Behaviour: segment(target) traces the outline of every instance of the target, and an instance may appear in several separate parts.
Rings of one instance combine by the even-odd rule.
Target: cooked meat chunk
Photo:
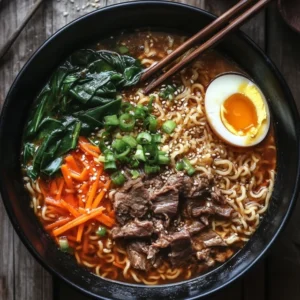
[[[202,248],[206,247],[223,246],[227,246],[227,245],[223,239],[215,232],[213,230],[209,230],[204,232],[203,232],[193,238],[193,245],[198,251],[201,250],[199,246],[202,244],[203,247]],[[197,246],[194,245],[198,244],[197,245]]]
[[[180,231],[182,232],[177,232],[172,235],[172,241],[170,245],[171,247],[171,252],[169,253],[169,257],[172,265],[175,266],[180,266],[184,265],[189,262],[190,262],[193,254],[193,252],[191,240],[189,233],[186,231]]]
[[[146,271],[150,269],[151,267],[150,261],[148,261],[146,255],[143,250],[143,248],[147,245],[143,242],[130,242],[127,246],[127,248],[126,248],[129,261],[130,261],[131,265],[134,269],[142,270]]]
[[[219,206],[213,205],[214,214],[215,214],[222,217],[227,218],[229,218],[230,217],[232,212],[233,212],[233,208],[229,206],[228,205],[223,207]]]
[[[198,233],[206,227],[206,225],[201,222],[197,221],[193,221],[189,224],[187,224],[186,223],[185,228],[190,234],[190,235],[194,235],[194,234]]]
[[[209,193],[210,179],[207,177],[196,178],[192,178],[188,176],[184,176],[183,178],[183,182],[182,193],[185,198],[198,198],[203,196]]]
[[[114,227],[111,232],[113,239],[122,238],[131,238],[135,237],[138,238],[143,237],[147,237],[151,236],[154,230],[152,221],[144,220],[146,221],[140,221],[137,219],[133,220],[135,221],[131,221],[122,227],[118,227],[118,226]]]
[[[224,196],[223,194],[222,196],[220,189],[216,187],[215,186],[212,190],[211,195],[212,201],[222,205],[226,204],[226,200]]]
[[[176,175],[171,175],[167,180],[164,186],[151,194],[151,198],[153,206],[153,210],[155,214],[163,214],[169,216],[167,217],[172,217],[176,215],[178,207],[179,197],[179,189],[181,188],[183,181],[182,176]]]
[[[222,263],[224,262],[233,255],[234,252],[230,249],[225,250],[227,251],[217,252],[215,255],[215,260]]]
[[[143,183],[141,179],[139,179],[128,181],[124,186],[124,187],[114,194],[113,203],[116,214],[116,218],[119,223],[123,225],[130,220],[136,217],[141,218],[147,213],[150,206],[150,197],[148,192],[145,188]]]
[[[209,249],[203,249],[203,250],[196,252],[196,256],[199,261],[207,261],[209,259],[211,250]]]

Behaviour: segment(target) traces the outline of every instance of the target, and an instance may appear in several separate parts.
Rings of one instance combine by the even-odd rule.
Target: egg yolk
[[[231,131],[239,132],[245,135],[252,127],[256,127],[258,123],[258,119],[256,110],[255,106],[249,98],[245,95],[241,93],[235,93],[225,100],[223,104],[223,110],[222,117],[224,118],[223,122],[226,128]]]

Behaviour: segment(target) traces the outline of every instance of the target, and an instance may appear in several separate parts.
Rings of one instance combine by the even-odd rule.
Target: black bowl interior
[[[23,127],[33,100],[52,72],[71,52],[113,32],[125,29],[142,27],[163,28],[167,30],[179,29],[189,34],[194,33],[213,19],[212,15],[198,9],[179,4],[157,1],[141,1],[118,5],[93,12],[68,25],[53,36],[36,52],[17,77],[7,97],[1,118],[0,137],[0,178],[3,200],[14,227],[24,243],[43,266],[78,289],[91,295],[103,299],[154,299],[160,297],[165,299],[196,298],[206,295],[222,287],[241,275],[263,255],[278,234],[286,220],[296,196],[299,177],[299,117],[291,94],[283,79],[269,59],[247,37],[240,33],[232,35],[219,45],[219,49],[224,52],[241,66],[260,86],[268,99],[273,117],[278,149],[278,173],[270,206],[259,227],[249,243],[235,256],[217,269],[190,281],[169,285],[152,287],[124,284],[101,279],[78,266],[73,258],[60,252],[43,230],[29,206],[29,198],[22,185],[19,157]]]

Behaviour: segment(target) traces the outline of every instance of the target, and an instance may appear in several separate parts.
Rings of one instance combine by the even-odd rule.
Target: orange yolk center
[[[243,94],[237,93],[232,95],[226,99],[223,105],[224,109],[224,113],[223,115],[227,123],[236,131],[241,131],[245,134],[253,127],[257,126],[258,122],[257,112],[255,106],[249,98]],[[223,125],[227,127],[226,124]]]

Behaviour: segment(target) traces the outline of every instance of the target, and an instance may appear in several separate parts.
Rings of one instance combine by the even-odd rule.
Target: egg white
[[[213,131],[222,139],[226,142],[232,145],[242,147],[248,147],[253,146],[261,142],[267,135],[270,125],[270,114],[267,102],[260,88],[252,81],[242,75],[236,74],[225,74],[218,77],[211,82],[207,89],[205,97],[205,108],[208,121]],[[253,138],[248,135],[240,136],[233,133],[228,130],[223,123],[221,117],[221,108],[224,102],[232,95],[240,92],[240,87],[243,85],[254,85],[259,92],[263,101],[266,112],[266,120],[261,125],[257,133]]]

